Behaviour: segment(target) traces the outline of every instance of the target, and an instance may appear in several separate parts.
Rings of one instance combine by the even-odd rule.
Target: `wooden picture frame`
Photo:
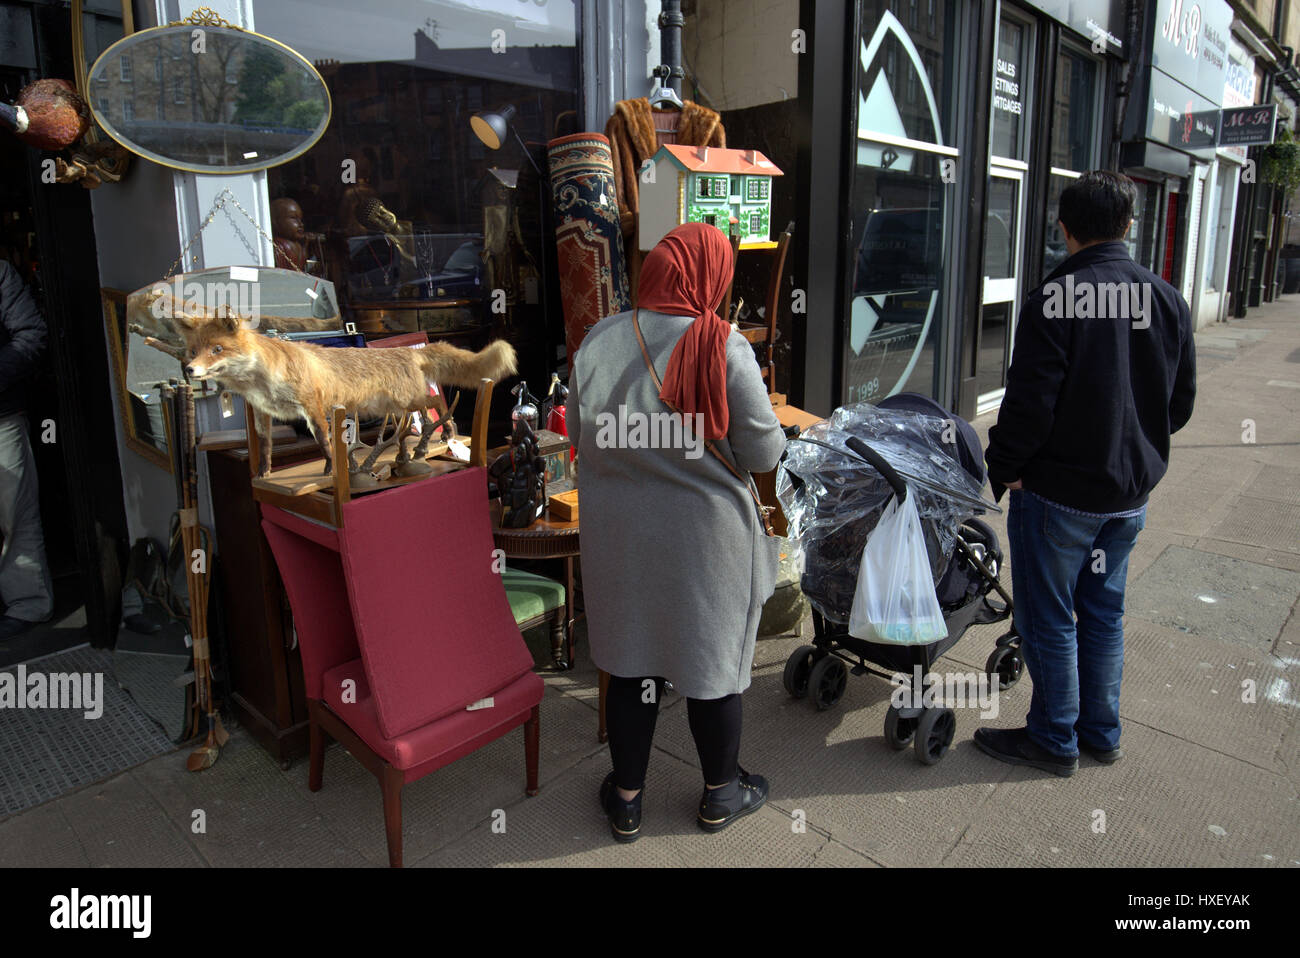
[[[143,400],[130,389],[128,378],[128,362],[131,337],[127,329],[127,292],[104,287],[101,291],[101,299],[113,367],[120,415],[127,447],[148,461],[169,473],[173,471],[171,451],[174,441],[167,415],[161,415],[161,432],[152,427],[147,407]],[[137,348],[144,346],[142,339],[137,336]]]

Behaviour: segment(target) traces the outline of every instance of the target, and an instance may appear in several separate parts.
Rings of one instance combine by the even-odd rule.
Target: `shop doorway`
[[[977,415],[997,407],[1005,390],[1013,343],[1015,319],[1019,313],[1023,248],[1024,172],[993,165],[987,199],[981,309],[975,354],[975,374],[977,385]]]
[[[1176,257],[1182,244],[1178,242],[1179,236],[1178,226],[1180,201],[1181,197],[1179,193],[1171,191],[1167,197],[1164,226],[1164,241],[1163,245],[1164,253],[1162,257],[1159,271],[1162,278],[1167,282],[1174,283]]]
[[[84,612],[78,615],[85,602],[75,541],[72,512],[65,507],[69,501],[69,489],[57,441],[58,426],[62,421],[47,345],[38,370],[27,383],[25,414],[38,483],[45,558],[51,575],[54,607],[49,630],[43,627],[32,631],[41,633],[40,651],[54,651],[72,644],[84,619]],[[43,265],[36,239],[37,227],[27,168],[27,149],[10,135],[0,136],[0,256],[14,267],[31,290],[49,330],[48,312],[45,306]],[[0,68],[0,98],[11,103],[26,81],[22,71]],[[61,630],[58,626],[70,618],[75,620],[75,628]],[[62,631],[68,631],[67,642],[59,640]],[[5,644],[17,645],[23,642],[21,637]]]
[[[0,254],[15,266],[35,298],[48,332],[37,375],[26,385],[25,408],[38,483],[39,508],[46,558],[52,581],[53,612],[50,619],[2,644],[0,667],[84,643],[102,647],[113,643],[120,614],[120,553],[126,530],[94,238],[89,192],[78,185],[60,185],[41,180],[49,154],[40,153],[7,134],[0,134]],[[0,64],[0,96],[12,103],[20,89],[39,77],[75,76],[67,33],[67,9],[51,3],[24,8],[0,3],[0,21],[12,28]],[[38,49],[36,36],[52,39]]]

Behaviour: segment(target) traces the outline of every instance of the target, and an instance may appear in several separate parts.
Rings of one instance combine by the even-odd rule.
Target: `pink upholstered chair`
[[[321,788],[326,735],[338,740],[381,781],[390,865],[402,865],[401,787],[524,725],[528,795],[537,794],[539,707],[544,687],[511,612],[500,576],[493,569],[493,543],[484,469],[475,467],[431,478],[347,502],[341,508],[343,523],[336,529],[263,503],[262,520],[292,607],[305,675],[310,727],[309,789]],[[486,700],[492,704],[470,710],[466,707]]]

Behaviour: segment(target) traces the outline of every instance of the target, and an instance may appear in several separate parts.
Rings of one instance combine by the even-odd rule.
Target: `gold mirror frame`
[[[297,159],[313,147],[324,135],[332,119],[332,98],[326,81],[312,63],[294,49],[273,38],[232,25],[207,8],[199,8],[185,20],[150,28],[126,35],[111,45],[98,57],[85,76],[86,99],[98,128],[129,152],[167,168],[205,175],[238,175],[266,170]],[[256,163],[234,167],[215,167],[186,164],[138,146],[121,136],[97,107],[90,93],[90,80],[103,62],[118,54],[123,45],[143,43],[148,35],[167,31],[174,32],[201,28],[251,39],[282,51],[305,68],[319,82],[324,95],[325,112],[315,132],[296,148],[287,153],[274,157],[272,162]]]
[[[105,288],[101,292],[101,301],[108,337],[120,414],[126,446],[150,462],[169,473],[172,472],[171,452],[173,441],[169,417],[163,416],[166,449],[162,450],[139,436],[134,417],[133,395],[127,381],[130,334],[127,328],[127,291]]]

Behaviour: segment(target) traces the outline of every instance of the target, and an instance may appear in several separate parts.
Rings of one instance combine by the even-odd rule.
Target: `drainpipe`
[[[681,0],[662,0],[658,23],[660,30],[661,65],[656,68],[653,75],[661,78],[662,83],[673,90],[681,98],[684,73],[682,65],[682,46],[681,35],[685,20],[681,10]]]

